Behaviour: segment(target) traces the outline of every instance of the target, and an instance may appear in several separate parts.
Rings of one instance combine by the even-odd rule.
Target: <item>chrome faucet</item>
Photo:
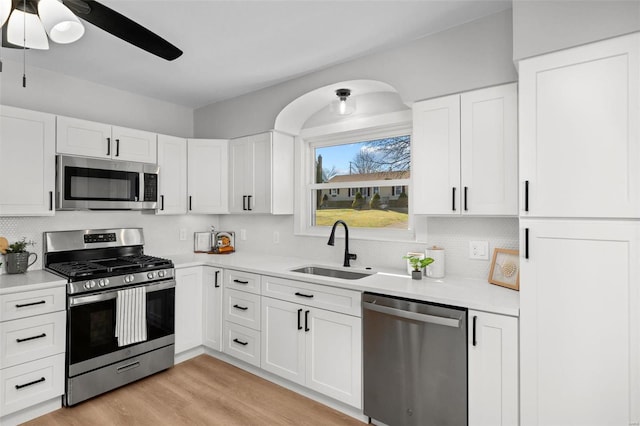
[[[350,267],[350,260],[354,260],[358,258],[356,254],[349,253],[349,233],[347,224],[342,220],[337,220],[333,225],[329,239],[327,245],[334,246],[335,235],[335,231],[338,224],[342,224],[345,229],[345,247],[344,262],[343,267]]]

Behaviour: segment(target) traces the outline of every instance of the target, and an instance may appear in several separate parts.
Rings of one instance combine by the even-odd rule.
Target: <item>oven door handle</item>
[[[96,294],[73,296],[69,298],[69,307],[70,307],[110,300],[116,298],[118,289],[111,290]],[[175,279],[158,283],[154,283],[146,285],[146,293],[164,290],[171,288],[175,288],[176,284]]]

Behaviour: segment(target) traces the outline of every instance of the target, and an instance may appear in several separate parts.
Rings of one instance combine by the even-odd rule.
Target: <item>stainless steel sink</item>
[[[355,280],[364,278],[371,275],[375,273],[374,271],[369,272],[348,270],[342,269],[335,269],[326,267],[316,266],[305,266],[290,270],[293,272],[297,272],[307,274],[323,276],[342,279]]]

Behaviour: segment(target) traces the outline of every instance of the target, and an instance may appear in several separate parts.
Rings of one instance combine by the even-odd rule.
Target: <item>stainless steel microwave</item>
[[[134,210],[153,209],[157,208],[158,190],[158,175],[159,169],[156,164],[96,159],[63,155],[56,155],[56,210]]]

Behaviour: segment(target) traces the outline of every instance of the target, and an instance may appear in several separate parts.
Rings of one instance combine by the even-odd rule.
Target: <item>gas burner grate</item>
[[[133,255],[120,257],[117,259],[137,264],[144,268],[154,267],[161,266],[172,266],[172,261],[168,259],[141,254],[142,255]]]
[[[98,273],[107,272],[108,268],[104,266],[92,262],[82,261],[74,261],[70,262],[53,263],[49,265],[48,268],[59,273],[69,277],[76,277],[87,276]]]

